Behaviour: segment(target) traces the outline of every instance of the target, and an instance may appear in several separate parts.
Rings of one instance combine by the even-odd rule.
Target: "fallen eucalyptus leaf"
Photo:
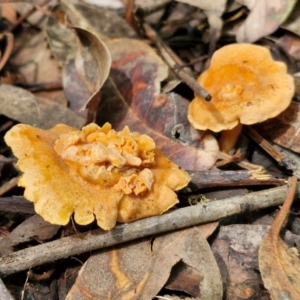
[[[10,85],[2,84],[0,87],[0,113],[19,122],[24,123],[44,129],[48,129],[60,123],[64,123],[77,128],[81,128],[84,124],[85,120],[67,107],[62,106],[46,98],[38,97],[35,96],[31,93],[21,88],[15,87]]]
[[[172,267],[181,262],[193,269],[195,275],[192,277],[198,279],[198,288],[193,289],[194,297],[198,299],[222,299],[222,286],[220,274],[217,265],[210,249],[209,245],[201,233],[196,227],[168,234],[164,234],[151,240],[148,238],[138,242],[132,242],[122,246],[116,247],[109,251],[104,251],[90,257],[81,270],[75,284],[70,291],[66,299],[68,300],[83,299],[125,299],[153,299],[157,294],[167,281]]]

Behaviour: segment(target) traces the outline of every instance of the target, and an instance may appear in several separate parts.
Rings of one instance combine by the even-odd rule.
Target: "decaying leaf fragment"
[[[19,160],[18,165],[23,174],[19,181],[19,185],[25,187],[24,196],[35,204],[35,210],[47,221],[54,224],[64,225],[68,223],[73,212],[76,223],[83,225],[89,224],[96,218],[99,226],[106,230],[110,229],[115,226],[116,222],[129,222],[149,216],[160,215],[178,202],[177,195],[173,192],[186,186],[190,179],[188,174],[166,158],[156,147],[155,143],[149,136],[129,131],[128,126],[119,132],[114,131],[108,122],[102,128],[93,123],[83,127],[81,131],[66,125],[60,124],[48,130],[43,130],[24,124],[15,125],[5,136],[5,140]]]
[[[282,241],[279,235],[281,229],[284,224],[293,200],[295,193],[297,181],[297,176],[289,178],[288,185],[289,188],[286,200],[282,208],[275,219],[261,245],[259,251],[259,266],[264,284],[270,293],[272,299],[284,299],[289,300],[296,299],[300,299],[300,264],[298,255]]]

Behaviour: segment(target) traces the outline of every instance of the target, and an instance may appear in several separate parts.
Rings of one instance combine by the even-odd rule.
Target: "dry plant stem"
[[[279,151],[278,151],[266,140],[252,128],[249,126],[244,126],[244,127],[243,131],[250,137],[262,148],[275,160],[280,164],[284,163],[283,162],[283,158]]]
[[[206,172],[197,172],[189,171],[193,184],[197,185],[198,189],[210,188],[213,187],[229,187],[248,186],[263,185],[268,186],[266,185],[275,186],[281,186],[285,184],[284,180],[275,178],[261,179],[253,178],[253,172],[246,170],[229,171],[221,170],[217,170],[215,171],[211,170]]]
[[[6,288],[2,280],[1,279],[0,277],[0,299],[3,300],[14,300],[14,299]]]
[[[19,85],[22,87],[34,93],[35,92],[44,91],[48,91],[64,89],[63,88],[62,82],[50,82],[48,83],[43,83],[27,85],[25,84]]]
[[[147,36],[156,46],[160,52],[161,55],[179,78],[184,82],[197,94],[207,101],[211,101],[211,95],[200,86],[198,82],[183,69],[178,69],[177,65],[182,65],[183,63],[176,55],[160,38],[156,33],[150,26],[150,25],[144,22],[143,27]]]
[[[272,206],[282,205],[287,186],[283,186],[252,193],[242,197],[240,196],[225,199],[221,201],[216,201],[204,204],[175,210],[160,216],[147,218],[128,224],[118,225],[110,231],[106,232],[100,229],[94,230],[90,232],[65,238],[18,251],[0,258],[0,276],[5,276],[15,273],[37,266],[82,253],[105,248],[147,236],[153,235],[218,220],[225,217],[241,213],[244,213]],[[299,198],[300,192],[300,184],[298,184],[296,193]]]

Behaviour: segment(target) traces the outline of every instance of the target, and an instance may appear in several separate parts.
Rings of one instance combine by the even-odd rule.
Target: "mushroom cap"
[[[292,76],[288,75],[286,66],[283,62],[273,61],[270,51],[264,47],[250,44],[231,44],[221,48],[214,53],[211,60],[211,64],[208,70],[201,74],[197,80],[200,85],[211,94],[212,100],[207,102],[197,94],[189,106],[188,113],[188,118],[191,123],[196,129],[205,130],[209,129],[216,132],[234,128],[239,122],[248,125],[258,123],[274,117],[278,115],[288,107],[294,94],[294,82]]]
[[[116,221],[125,223],[150,216],[159,215],[179,202],[175,191],[186,186],[190,180],[190,176],[175,164],[168,160],[156,146],[154,141],[146,135],[130,131],[128,127],[119,132],[114,131],[108,123],[101,127],[95,124],[90,124],[79,130],[61,123],[47,131],[24,124],[18,124],[8,131],[5,136],[6,143],[12,148],[13,152],[18,159],[18,165],[23,174],[19,180],[18,185],[25,188],[24,196],[34,203],[35,209],[45,220],[53,224],[66,225],[74,212],[74,221],[81,225],[87,225],[96,219],[99,226],[107,231],[116,225]]]

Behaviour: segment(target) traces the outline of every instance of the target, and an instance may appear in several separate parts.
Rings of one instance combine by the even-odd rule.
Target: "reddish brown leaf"
[[[222,299],[222,285],[220,279],[220,274],[208,243],[196,228],[189,229],[163,235],[152,240],[147,239],[137,242],[132,242],[109,251],[103,252],[92,256],[85,264],[81,270],[74,286],[73,286],[66,299],[129,299],[152,299],[160,290],[166,282],[169,276],[172,267],[181,261],[186,265],[192,267],[193,271],[191,275],[187,280],[193,283],[194,288],[188,291],[194,294],[199,299],[203,297],[203,299]],[[198,288],[194,286],[197,279]]]
[[[113,61],[109,79],[103,88],[103,96],[99,107],[98,120],[98,124],[102,124],[109,121],[117,131],[127,125],[134,131],[138,131],[147,134],[153,138],[158,146],[168,158],[175,162],[183,168],[193,170],[205,170],[210,168],[214,163],[218,155],[218,146],[215,138],[211,135],[194,129],[189,123],[187,119],[187,113],[188,101],[180,96],[173,93],[169,94],[160,94],[160,82],[166,79],[168,71],[167,67],[157,54],[146,43],[137,40],[117,39],[106,43],[112,55]]]

